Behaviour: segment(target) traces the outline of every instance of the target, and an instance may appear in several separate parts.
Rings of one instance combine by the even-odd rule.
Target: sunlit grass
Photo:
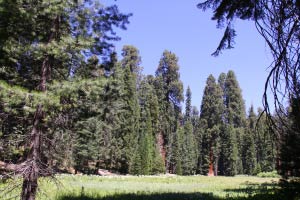
[[[177,176],[113,176],[109,177],[93,176],[61,175],[57,175],[57,179],[54,183],[47,178],[42,178],[39,183],[40,189],[38,199],[44,200],[48,199],[59,200],[68,200],[72,199],[77,200],[102,200],[139,199],[155,199],[159,200],[168,199],[189,199],[193,200],[200,199],[207,199],[211,200],[220,199],[249,199],[256,195],[268,194],[271,197],[277,187],[278,179],[274,178],[262,178],[245,176],[227,177],[187,176],[189,177]],[[9,195],[18,194],[18,190]],[[3,183],[0,187],[4,187]]]

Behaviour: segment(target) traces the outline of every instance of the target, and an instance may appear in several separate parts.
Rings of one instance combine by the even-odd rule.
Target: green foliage
[[[121,117],[123,121],[121,128],[121,131],[124,135],[125,154],[125,158],[128,162],[125,167],[125,171],[129,171],[130,172],[131,165],[133,165],[133,161],[130,159],[133,158],[133,153],[135,150],[137,145],[138,139],[139,122],[140,118],[139,113],[140,115],[140,110],[137,93],[136,80],[136,73],[132,72],[129,65],[127,65],[124,69],[124,94],[123,98],[124,104],[124,112],[122,112],[122,116]]]
[[[166,165],[168,170],[172,173],[174,173],[176,160],[173,147],[177,146],[175,133],[176,134],[178,127],[178,122],[181,112],[181,108],[180,104],[183,100],[183,85],[180,79],[179,68],[178,63],[178,59],[175,54],[171,52],[166,50],[163,54],[159,62],[159,65],[156,71],[156,78],[154,82],[159,104],[160,130],[163,134],[165,144],[166,142],[167,152]]]
[[[234,20],[236,18],[244,20],[247,19],[253,20],[257,20],[263,17],[263,6],[261,5],[261,1],[254,1],[256,2],[251,1],[235,2],[223,0],[224,1],[214,0],[207,0],[198,4],[197,7],[203,10],[210,8],[214,9],[212,20],[217,20],[217,28],[225,28],[223,36],[216,50],[212,55],[217,56],[225,49],[229,49],[233,48],[235,36],[236,36],[236,32],[233,26]]]
[[[164,164],[161,155],[159,153],[155,135],[156,136],[158,129],[158,104],[156,95],[153,86],[150,85],[147,79],[143,79],[140,85],[139,95],[140,111],[140,126],[138,147],[138,151],[143,159],[139,161],[142,167],[142,171],[138,174],[156,174],[164,172]]]
[[[114,33],[115,28],[125,29],[131,15],[121,14],[116,6],[106,7],[101,5],[99,1],[82,1],[64,0],[42,1],[1,0],[0,5],[0,32],[0,127],[0,160],[18,164],[29,158],[32,146],[27,138],[33,127],[37,108],[42,107],[42,114],[36,127],[41,130],[41,159],[46,167],[70,172],[73,168],[77,171],[91,174],[102,168],[121,173],[142,174],[147,175],[167,172],[188,175],[197,173],[206,174],[211,164],[215,174],[232,175],[239,173],[255,174],[261,171],[274,171],[275,156],[274,141],[262,121],[257,135],[253,126],[256,116],[249,116],[248,123],[246,121],[244,104],[239,86],[233,71],[221,74],[217,83],[212,74],[208,77],[201,105],[200,112],[191,103],[191,89],[187,88],[186,95],[185,116],[180,109],[183,99],[183,85],[181,81],[177,56],[169,51],[164,51],[154,76],[143,77],[141,73],[141,58],[137,48],[127,45],[122,48],[122,60],[118,60],[111,41],[120,40]],[[297,108],[293,108],[290,114],[293,126],[297,126]],[[289,144],[298,138],[291,135],[290,139],[286,138],[285,142]],[[299,151],[296,147],[284,151]]]
[[[192,112],[191,97],[192,94],[189,85],[186,92],[186,102],[185,106],[186,104],[185,109],[185,120],[190,120],[191,118]]]
[[[184,128],[184,133],[182,137],[181,152],[181,160],[182,174],[185,175],[190,175],[195,174],[197,157],[197,149],[195,137],[193,132],[193,128],[192,124],[190,120],[189,120],[185,123]]]
[[[232,176],[236,175],[238,171],[237,167],[238,153],[238,148],[236,138],[236,132],[234,128],[230,125],[225,129],[224,134],[223,150],[223,165],[224,175]]]
[[[201,170],[203,174],[207,174],[210,164],[214,163],[215,174],[219,173],[218,172],[218,164],[220,155],[220,129],[223,125],[222,117],[222,113],[224,112],[223,98],[223,94],[221,88],[216,82],[215,78],[211,74],[207,79],[201,106],[200,115],[200,130],[202,137],[201,145],[200,145],[202,156],[201,160],[202,164],[201,164],[203,169]]]
[[[244,101],[242,97],[242,93],[235,75],[233,71],[229,71],[226,76],[224,84],[224,95],[225,113],[224,115],[226,128],[225,129],[227,133],[224,134],[227,139],[232,141],[225,141],[224,145],[233,150],[229,151],[231,155],[229,160],[233,161],[232,165],[230,174],[233,175],[237,173],[241,174],[243,173],[242,154],[243,139],[245,131],[246,123],[246,119]],[[222,79],[224,79],[221,74],[219,79],[221,84],[223,82]]]
[[[277,171],[273,171],[269,172],[261,172],[257,174],[258,177],[265,178],[280,178],[280,176]]]
[[[229,71],[227,74],[225,82],[224,94],[225,98],[226,114],[226,119],[227,123],[231,124],[235,127],[237,128],[242,127],[245,125],[245,110],[244,101],[242,97],[242,93],[235,75],[233,71]]]
[[[172,148],[173,152],[172,152],[174,156],[174,160],[172,164],[175,166],[175,170],[176,174],[181,175],[183,175],[184,171],[183,167],[186,167],[186,165],[184,162],[184,156],[187,156],[186,145],[184,144],[185,134],[184,130],[183,128],[179,128],[177,132],[174,136],[173,146]]]
[[[262,113],[262,109],[258,109],[258,114],[261,115],[259,121],[257,121],[257,126],[255,132],[255,146],[257,153],[257,162],[260,166],[261,170],[267,172],[274,171],[276,167],[276,160],[278,155],[277,148],[277,144],[274,133],[270,128],[267,123],[267,121],[266,114]]]
[[[242,140],[243,142],[242,151],[242,155],[243,169],[245,174],[253,175],[256,170],[257,160],[257,154],[255,146],[255,135],[256,131],[255,126],[257,119],[256,115],[255,115],[253,106],[252,105],[249,111],[248,121],[248,125]]]
[[[141,61],[141,57],[140,57],[138,49],[136,47],[128,45],[125,45],[122,50],[122,57],[123,55],[122,64],[122,68],[129,67],[130,71],[134,73],[138,76],[140,75],[141,69],[140,65]]]
[[[300,176],[300,168],[299,159],[293,158],[299,158],[300,152],[296,144],[299,143],[299,81],[299,63],[294,61],[299,59],[299,48],[292,45],[299,42],[299,26],[298,22],[299,14],[299,1],[272,1],[272,2],[260,0],[254,1],[239,1],[239,2],[223,0],[208,0],[198,4],[198,7],[205,10],[211,7],[214,13],[212,19],[217,21],[218,28],[223,28],[226,24],[226,29],[218,47],[214,54],[218,55],[223,48],[232,48],[233,40],[235,36],[235,32],[233,25],[235,19],[250,20],[254,22],[260,34],[268,45],[273,56],[272,65],[269,67],[270,71],[266,79],[264,95],[264,107],[268,121],[272,121],[269,127],[276,130],[272,130],[277,133],[277,149],[284,152],[278,152],[279,161],[277,166],[284,176]],[[274,119],[271,115],[270,103],[277,105],[274,107],[276,115]],[[274,102],[270,102],[268,92],[269,88],[272,93]],[[290,108],[286,108],[288,102]],[[269,155],[272,155],[269,147]],[[268,168],[271,168],[268,161]],[[289,23],[296,21],[295,23]]]
[[[166,50],[167,51],[164,51],[159,63],[159,65],[156,71],[156,76],[162,78],[162,82],[161,82],[164,94],[163,98],[166,102],[171,103],[175,106],[173,107],[179,107],[180,102],[183,100],[183,86],[181,81],[180,80],[179,68],[178,63],[178,59],[175,54],[171,52]]]
[[[290,99],[289,106],[287,110],[287,114],[282,116],[278,116],[277,120],[281,121],[283,117],[285,123],[280,123],[281,127],[280,127],[278,132],[280,139],[279,148],[280,160],[279,173],[285,177],[293,176],[300,177],[300,158],[299,160],[300,150],[299,146],[300,138],[300,116],[299,112],[300,108],[300,101],[299,94],[294,92],[293,94],[290,94]],[[298,91],[300,87],[298,82],[296,90]]]
[[[7,142],[15,144],[7,146],[9,152],[15,152],[5,157],[0,156],[1,161],[15,164],[19,168],[11,174],[23,176],[21,199],[35,199],[37,189],[37,183],[40,176],[51,175],[55,169],[61,169],[65,163],[57,164],[61,157],[70,156],[73,150],[77,162],[82,168],[90,165],[90,161],[96,159],[100,125],[95,115],[99,113],[99,109],[95,108],[91,102],[99,100],[99,90],[88,91],[88,85],[83,85],[79,90],[75,89],[62,94],[60,89],[51,91],[52,83],[55,88],[55,81],[63,82],[67,85],[71,84],[70,79],[74,76],[76,69],[94,64],[89,58],[93,56],[103,56],[114,47],[108,41],[113,40],[118,40],[114,33],[113,29],[117,27],[125,29],[130,15],[121,14],[116,6],[108,7],[100,6],[99,2],[90,0],[84,1],[76,1],[70,0],[60,1],[56,0],[26,1],[18,0],[12,1],[2,0],[0,4],[0,17],[1,21],[0,36],[0,73],[1,85],[0,104],[1,128],[4,132],[0,144]],[[92,78],[88,74],[95,74],[99,67],[95,66],[93,71],[77,77]],[[86,100],[90,107],[86,108],[81,103]],[[76,139],[76,144],[72,147],[72,141],[62,139]],[[72,157],[66,161],[71,164]],[[9,87],[2,82],[9,82]],[[64,136],[68,133],[72,136]],[[64,89],[64,85],[59,85]]]

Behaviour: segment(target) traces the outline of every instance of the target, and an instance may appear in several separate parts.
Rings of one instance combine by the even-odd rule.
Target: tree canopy
[[[269,67],[269,73],[266,78],[264,94],[264,110],[267,114],[270,123],[270,127],[273,128],[278,140],[286,140],[293,135],[297,135],[296,139],[300,134],[300,130],[289,123],[291,115],[290,109],[299,114],[300,96],[299,88],[300,78],[300,72],[299,63],[300,49],[299,42],[300,24],[299,20],[300,14],[299,10],[300,6],[300,0],[261,0],[253,1],[249,0],[245,1],[207,0],[197,5],[200,9],[204,10],[212,8],[213,12],[212,20],[217,21],[217,26],[220,28],[226,27],[224,33],[216,50],[212,55],[217,56],[224,49],[228,49],[233,48],[236,32],[233,25],[235,19],[248,20],[253,21],[259,34],[263,37],[270,50],[273,60]],[[276,121],[272,116],[269,104],[270,100],[268,93],[269,89],[273,94],[276,115]],[[299,151],[294,151],[292,156],[299,157]],[[299,171],[298,163],[293,170]],[[283,170],[285,174],[290,172],[290,170]],[[296,145],[291,145],[293,149],[297,149]],[[282,145],[283,151],[287,145]],[[292,162],[300,163],[298,161],[287,161]],[[299,120],[297,125],[295,126],[299,128]],[[286,160],[282,156],[281,159]],[[284,152],[282,155],[286,155]]]

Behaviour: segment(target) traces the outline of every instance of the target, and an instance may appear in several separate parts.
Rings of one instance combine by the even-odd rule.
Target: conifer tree
[[[236,133],[235,128],[231,125],[229,125],[225,127],[222,145],[222,152],[223,158],[222,162],[223,170],[223,175],[232,176],[236,175],[238,171],[237,167],[238,167],[237,163],[238,157],[238,150]]]
[[[134,151],[137,147],[137,142],[139,126],[139,121],[140,115],[139,117],[140,110],[138,100],[136,84],[136,77],[135,73],[131,72],[130,67],[129,65],[124,68],[124,93],[123,100],[125,104],[123,115],[122,117],[123,123],[121,128],[124,135],[125,155],[125,157],[128,163],[128,168],[130,171],[130,167],[133,163],[134,162],[130,159],[133,157],[133,153]]]
[[[161,167],[161,163],[159,163],[159,157],[161,156],[158,151],[155,137],[157,132],[158,108],[157,99],[154,91],[152,87],[148,82],[147,79],[143,79],[140,86],[139,98],[140,106],[140,126],[139,135],[138,149],[136,153],[140,155],[143,159],[138,164],[135,160],[134,162],[136,166],[140,164],[142,170],[138,173],[145,174],[161,173]],[[159,164],[160,166],[154,166]]]
[[[138,49],[136,47],[129,45],[125,45],[122,49],[122,57],[123,55],[122,64],[123,68],[126,68],[124,67],[129,66],[131,72],[135,74],[136,75],[137,83],[137,88],[140,83],[142,78],[142,73],[141,75],[142,69],[141,65],[140,67],[141,61],[141,57],[140,57]]]
[[[160,129],[164,142],[168,148],[167,151],[167,156],[166,165],[168,170],[174,170],[175,168],[170,165],[171,160],[174,160],[173,156],[171,152],[173,152],[172,148],[173,146],[172,142],[174,137],[173,135],[176,133],[178,126],[177,126],[181,110],[180,104],[183,99],[183,86],[180,80],[179,68],[178,63],[178,59],[175,54],[171,52],[166,50],[164,51],[159,63],[159,65],[156,71],[156,76],[155,87],[157,94],[160,106]]]
[[[0,63],[4,70],[1,70],[1,79],[5,81],[11,81],[10,84],[19,86],[32,91],[36,91],[45,95],[51,83],[55,80],[60,81],[65,79],[81,64],[85,64],[85,58],[82,53],[87,52],[97,55],[103,55],[110,52],[112,46],[108,40],[116,40],[119,38],[110,34],[115,26],[125,29],[129,15],[120,14],[116,6],[108,7],[97,7],[97,3],[93,1],[77,2],[79,1],[36,1],[26,2],[18,0],[13,2],[4,0],[0,4],[0,21],[5,23],[4,28],[0,28],[0,50],[1,58]],[[23,180],[21,199],[26,200],[31,200],[35,199],[38,183],[38,177],[45,175],[49,175],[52,171],[51,167],[48,163],[51,153],[46,154],[49,144],[45,144],[52,140],[54,136],[49,134],[61,116],[59,110],[47,110],[47,104],[57,105],[56,99],[53,95],[49,102],[41,99],[35,104],[27,104],[31,107],[35,107],[35,111],[31,110],[30,119],[27,123],[23,124],[25,133],[30,138],[27,145],[29,149],[24,158],[22,164],[15,162],[14,166],[6,169],[22,172],[19,168],[25,167],[32,170],[22,174]],[[55,112],[58,116],[55,120],[49,116]],[[87,7],[88,2],[93,6]],[[43,95],[34,95],[37,97]]]
[[[290,120],[288,124],[283,129],[281,134],[280,132],[280,159],[281,163],[279,167],[280,171],[280,174],[284,176],[282,177],[287,177],[291,176],[300,177],[300,161],[299,156],[296,155],[300,155],[300,149],[299,145],[300,139],[300,128],[299,124],[300,116],[299,112],[300,108],[300,103],[299,99],[295,98],[296,95],[291,97],[289,109],[287,118]]]
[[[192,95],[189,85],[186,92],[186,96],[185,111],[185,121],[190,120],[191,120],[192,110],[191,99],[191,95]]]
[[[258,110],[258,115],[259,117],[256,122],[256,126],[254,138],[255,147],[256,153],[256,157],[257,165],[254,171],[255,175],[256,174],[263,171],[264,172],[269,172],[275,170],[276,164],[276,158],[278,157],[277,152],[278,145],[276,145],[274,132],[272,132],[268,125],[267,120],[266,114],[262,112],[264,111],[260,108]]]
[[[207,79],[206,85],[203,96],[200,113],[200,124],[202,135],[202,147],[201,151],[203,157],[202,162],[203,167],[208,168],[201,171],[204,173],[208,172],[209,168],[215,170],[208,173],[218,175],[218,165],[220,149],[220,128],[222,125],[222,119],[221,117],[224,109],[223,108],[222,90],[216,82],[215,78],[211,74]]]
[[[180,110],[181,112],[180,105],[180,104],[183,100],[183,86],[181,81],[179,72],[178,59],[175,54],[169,51],[164,51],[161,59],[160,60],[159,65],[156,71],[156,77],[161,80],[158,80],[158,84],[162,87],[158,88],[164,90],[160,91],[162,93],[160,97],[161,97],[160,101],[164,101],[167,106],[166,110],[167,108],[171,106],[173,107],[176,115],[177,120],[178,118]]]
[[[150,173],[152,174],[165,173],[165,165],[164,160],[160,152],[159,139],[159,107],[158,100],[154,86],[154,77],[150,75],[143,78],[140,84],[139,91],[139,97],[140,109],[141,113],[140,124],[140,135],[145,133],[150,127],[152,135],[148,135],[149,140],[151,144],[152,152],[151,150],[152,155],[151,160],[152,158],[152,167]],[[145,125],[145,118],[150,119],[151,128],[148,119],[148,129]],[[146,117],[145,113],[149,112]]]
[[[183,175],[183,168],[184,162],[183,158],[185,154],[186,155],[183,151],[184,130],[184,129],[182,127],[178,128],[176,134],[173,134],[172,143],[173,146],[172,149],[173,152],[171,152],[173,156],[171,157],[174,158],[170,160],[170,166],[174,168],[176,168],[172,170],[178,175]]]
[[[244,127],[245,125],[245,110],[244,101],[242,97],[241,89],[240,88],[234,72],[230,70],[227,74],[225,82],[224,91],[225,99],[225,103],[227,115],[227,120],[226,120],[228,124],[232,124],[235,128]]]
[[[245,110],[244,101],[242,97],[242,93],[235,75],[233,71],[229,71],[226,76],[224,88],[225,112],[225,126],[231,126],[231,128],[225,128],[225,130],[230,130],[230,133],[224,133],[226,136],[224,137],[231,138],[234,134],[236,138],[232,141],[224,141],[227,142],[232,143],[233,141],[238,143],[235,145],[233,145],[238,147],[238,152],[234,169],[236,169],[235,173],[243,173],[242,162],[242,140],[244,132],[245,124]],[[226,143],[225,146],[229,146]],[[230,151],[233,152],[235,151]]]
[[[182,170],[182,174],[185,175],[190,175],[195,174],[197,158],[197,149],[195,137],[193,132],[193,128],[192,124],[190,120],[187,120],[184,126],[184,132],[182,137],[182,141],[181,148],[182,148],[181,153],[181,159],[182,165],[181,163]]]
[[[132,160],[133,156],[133,152],[138,149],[139,124],[140,120],[140,110],[138,98],[137,78],[140,72],[140,68],[139,66],[141,59],[136,48],[132,46],[124,46],[122,50],[123,59],[121,61],[124,72],[124,93],[123,100],[125,103],[124,111],[122,116],[123,124],[120,131],[124,134],[125,155],[124,156],[127,163],[125,167],[127,172],[131,170],[130,168],[134,161]]]
[[[279,129],[278,128],[279,146],[279,159],[280,157],[278,168],[280,173],[284,178],[288,178],[290,176],[300,177],[300,149],[299,145],[300,139],[300,97],[299,93],[300,89],[300,82],[297,78],[293,78],[293,85],[289,92],[289,105],[284,114],[276,116]]]
[[[191,121],[193,126],[194,132],[195,133],[196,133],[198,129],[199,119],[199,111],[197,107],[195,106],[192,107],[191,117]]]
[[[246,130],[242,140],[243,141],[242,145],[242,155],[243,169],[245,174],[253,175],[257,166],[255,143],[254,139],[256,128],[256,124],[257,118],[254,112],[254,110],[253,106],[251,106],[249,112],[248,118],[248,122]]]
[[[183,133],[180,137],[182,138],[179,142],[180,147],[181,151],[180,162],[181,172],[183,175],[187,175],[194,174],[196,169],[197,159],[197,147],[195,135],[193,128],[192,119],[192,109],[191,102],[192,94],[190,88],[188,87],[186,92],[185,111],[184,122]]]
[[[123,135],[120,131],[122,124],[122,115],[124,111],[125,107],[125,102],[123,101],[124,95],[124,86],[123,77],[124,75],[120,63],[116,62],[111,66],[113,72],[111,76],[107,79],[103,92],[103,101],[99,101],[99,107],[98,107],[101,111],[100,119],[101,127],[101,136],[99,140],[98,147],[98,161],[102,160],[104,163],[99,162],[97,167],[102,167],[108,169],[117,170],[123,173],[127,172],[124,166],[127,166],[124,160],[124,146]]]

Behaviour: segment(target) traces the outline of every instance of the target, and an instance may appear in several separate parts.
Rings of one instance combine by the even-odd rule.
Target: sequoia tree
[[[163,138],[165,143],[168,147],[166,165],[168,170],[174,171],[175,166],[171,166],[170,160],[176,160],[172,158],[173,147],[172,143],[174,135],[177,131],[178,126],[177,126],[181,110],[180,104],[183,100],[183,85],[180,79],[178,60],[177,56],[173,53],[166,50],[163,54],[159,62],[159,65],[156,71],[156,77],[155,86],[160,106],[160,127]]]
[[[224,111],[223,99],[223,95],[222,91],[220,87],[216,82],[215,78],[211,74],[207,79],[200,110],[200,127],[202,134],[202,143],[201,147],[202,159],[202,171],[204,174],[217,175],[218,173],[218,165],[220,149],[220,142],[221,128],[223,123],[222,120],[222,114]]]

